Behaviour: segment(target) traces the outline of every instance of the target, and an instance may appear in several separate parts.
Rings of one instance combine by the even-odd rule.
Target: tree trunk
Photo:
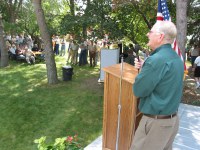
[[[74,0],[70,0],[70,11],[72,16],[75,16],[75,7]]]
[[[182,55],[185,59],[185,48],[187,37],[186,38],[187,34],[187,5],[189,1],[190,0],[176,0],[176,18],[177,34],[177,39],[179,47],[182,53]]]
[[[24,0],[13,0],[15,1],[11,0],[7,0],[6,2],[5,0],[7,10],[9,14],[9,23],[15,24],[16,22],[17,17],[18,19],[19,12],[20,12],[23,1]]]
[[[52,44],[49,32],[48,31],[47,26],[45,20],[44,13],[41,4],[41,0],[33,0],[33,4],[36,16],[40,31],[41,31],[41,35],[43,40],[44,40],[44,46],[45,56],[45,60],[46,64],[47,72],[48,83],[50,84],[54,84],[58,83],[57,71],[56,66],[54,55]]]
[[[86,39],[87,37],[87,30],[88,24],[86,23],[84,23],[82,29],[83,29],[82,34],[83,34],[83,38]],[[84,17],[88,15],[88,7],[90,4],[90,0],[87,0],[87,3],[86,8],[83,15]]]
[[[1,14],[0,16],[0,43],[1,55],[0,53],[1,58],[0,62],[1,62],[0,66],[2,67],[6,67],[9,65],[8,61],[9,63],[8,58],[8,49],[7,51],[6,46],[4,38],[4,30],[2,20]]]

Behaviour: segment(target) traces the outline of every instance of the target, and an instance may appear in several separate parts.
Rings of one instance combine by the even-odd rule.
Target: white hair
[[[158,30],[158,32],[163,33],[164,35],[164,41],[167,43],[171,43],[171,45],[176,37],[177,33],[177,31],[176,26],[170,21],[158,21],[154,26],[154,28]]]

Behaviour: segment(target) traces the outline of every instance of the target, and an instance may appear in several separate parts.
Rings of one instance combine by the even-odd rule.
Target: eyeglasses
[[[163,32],[150,30],[148,33],[149,34],[155,33],[164,34]]]
[[[147,33],[151,34],[155,32],[154,31],[151,30]]]

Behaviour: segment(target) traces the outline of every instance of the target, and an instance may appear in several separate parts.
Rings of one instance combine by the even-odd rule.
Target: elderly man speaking
[[[179,119],[177,113],[180,101],[181,101],[183,84],[184,65],[181,59],[177,54],[172,48],[171,45],[176,37],[177,31],[175,26],[172,22],[168,21],[164,21],[160,22],[157,22],[147,34],[149,41],[147,45],[151,48],[152,51],[149,57],[144,62],[141,60],[135,60],[135,68],[141,69],[140,72],[136,78],[133,87],[133,91],[136,97],[140,98],[139,109],[143,114],[143,116],[137,129],[134,137],[132,142],[130,150],[172,150],[172,145],[175,137],[178,131],[179,123]]]

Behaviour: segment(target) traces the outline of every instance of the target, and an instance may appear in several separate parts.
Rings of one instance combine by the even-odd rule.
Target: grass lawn
[[[87,145],[97,137],[102,134],[103,92],[103,85],[98,85],[97,81],[99,76],[99,67],[94,68],[74,66],[74,74],[71,81],[66,82],[62,81],[62,68],[65,64],[65,59],[60,57],[56,57],[58,75],[60,82],[56,85],[47,85],[46,68],[44,62],[38,63],[34,65],[28,65],[22,62],[11,61],[9,67],[0,70],[0,99],[1,103],[0,108],[0,150],[35,150],[37,145],[32,141],[43,136],[47,136],[47,140],[52,142],[55,138],[78,134],[78,138],[83,147]]]

